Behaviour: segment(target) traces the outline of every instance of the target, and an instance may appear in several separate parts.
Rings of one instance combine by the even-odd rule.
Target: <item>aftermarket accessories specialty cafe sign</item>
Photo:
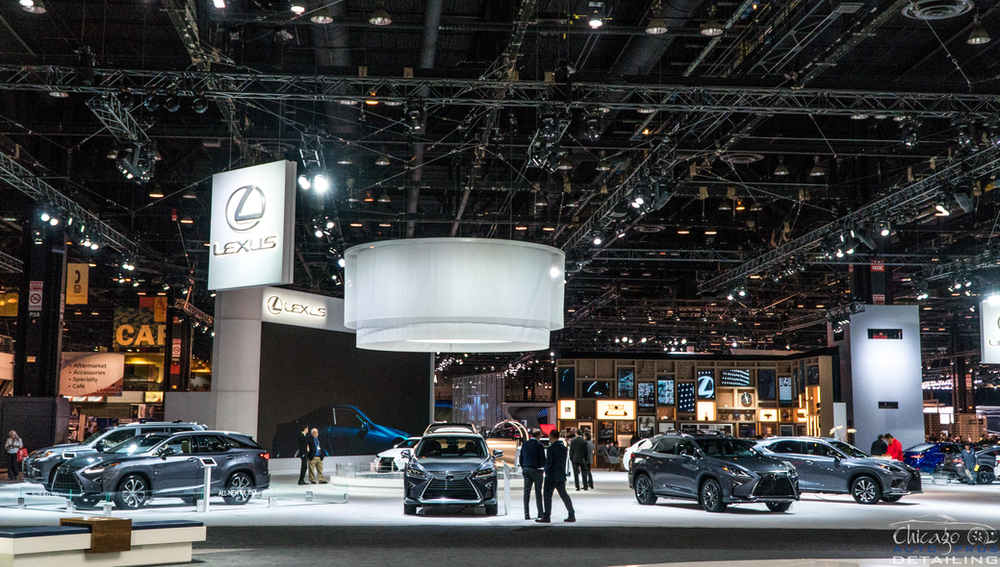
[[[63,353],[59,387],[59,394],[63,396],[117,396],[122,394],[124,371],[124,355],[117,353],[86,353]]]

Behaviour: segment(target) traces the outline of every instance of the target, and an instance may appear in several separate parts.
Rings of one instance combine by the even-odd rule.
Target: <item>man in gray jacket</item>
[[[589,444],[583,436],[577,435],[570,440],[569,451],[569,458],[572,464],[575,487],[578,492],[580,489],[580,476],[583,475],[583,490],[588,490],[588,480],[590,464],[590,451]]]

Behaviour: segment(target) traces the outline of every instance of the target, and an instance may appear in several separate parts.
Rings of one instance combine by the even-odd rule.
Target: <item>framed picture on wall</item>
[[[614,421],[599,421],[598,439],[600,443],[610,442],[614,439],[615,429]]]
[[[720,377],[720,386],[727,387],[732,387],[749,386],[751,383],[750,369],[722,369]]]
[[[660,405],[674,405],[674,380],[661,379],[657,381],[657,403]]]
[[[696,408],[695,397],[695,384],[691,382],[685,382],[677,384],[677,408],[679,412],[694,412]]]
[[[619,368],[617,374],[618,379],[617,383],[618,389],[618,398],[634,399],[635,395],[634,384],[635,371],[631,368]]]
[[[708,400],[715,399],[715,374],[714,370],[699,370],[697,380],[697,397],[700,399],[706,399]]]
[[[637,386],[637,395],[638,397],[637,406],[639,410],[654,410],[656,403],[656,390],[653,382],[640,382]]]
[[[757,380],[758,398],[761,400],[775,400],[777,397],[775,370],[771,369],[759,369],[757,372]]]
[[[818,366],[808,366],[806,372],[807,370],[807,379],[806,384],[809,386],[814,386],[819,385],[819,370]]]
[[[562,367],[557,370],[558,378],[558,395],[559,399],[569,399],[575,397],[575,368],[571,367]]]
[[[638,421],[639,437],[645,438],[653,436],[655,431],[655,420],[654,416],[639,416]]]
[[[630,420],[625,421],[617,421],[617,433],[620,435],[632,435],[636,433],[635,422]]]

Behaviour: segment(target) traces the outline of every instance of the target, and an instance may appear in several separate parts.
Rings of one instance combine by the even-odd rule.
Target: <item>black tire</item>
[[[98,507],[103,501],[101,495],[85,495],[83,496],[73,497],[72,501],[75,507],[81,509],[92,509]]]
[[[901,500],[902,496],[903,495],[883,495],[882,500],[888,503],[895,503]]]
[[[720,513],[725,511],[727,506],[722,500],[722,494],[721,487],[717,480],[709,478],[703,482],[699,491],[699,502],[704,510],[714,513]]]
[[[655,505],[657,498],[653,491],[653,485],[648,475],[642,474],[634,480],[634,489],[637,502],[641,505]]]
[[[994,471],[991,467],[980,466],[979,470],[976,473],[976,480],[977,484],[992,484],[994,481]]]
[[[417,513],[417,506],[415,505],[408,504],[404,504],[404,515],[416,515]]]
[[[244,472],[237,472],[230,476],[226,483],[223,495],[225,502],[232,505],[244,505],[251,499],[255,490],[255,484],[248,474]]]
[[[788,511],[791,505],[791,502],[766,502],[766,505],[770,512],[781,513]]]
[[[134,510],[139,509],[146,505],[149,499],[149,492],[150,488],[148,482],[144,477],[132,474],[127,476],[120,481],[114,496],[114,503],[118,508],[128,510]]]
[[[867,475],[860,475],[851,482],[850,491],[856,502],[862,504],[873,505],[878,503],[882,497],[882,490],[877,479]]]
[[[498,504],[486,504],[485,507],[485,516],[496,516],[498,513]]]

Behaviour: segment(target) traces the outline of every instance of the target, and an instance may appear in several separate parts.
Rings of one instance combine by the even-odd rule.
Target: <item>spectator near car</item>
[[[587,441],[584,437],[577,435],[570,440],[569,453],[569,458],[572,465],[575,488],[578,492],[580,489],[580,477],[583,476],[583,490],[588,490],[588,477],[590,465],[589,445]]]
[[[902,447],[900,441],[894,438],[890,433],[885,433],[884,439],[887,445],[886,455],[891,459],[902,462],[904,458]]]
[[[885,455],[888,447],[884,439],[884,435],[879,434],[876,441],[873,442],[871,446],[870,455],[874,457],[879,456]]]
[[[538,429],[533,429],[530,433],[530,439],[522,446],[519,457],[524,481],[523,494],[523,500],[525,520],[531,520],[529,509],[532,487],[535,493],[537,517],[542,517],[544,513],[544,507],[542,489],[544,478],[545,456],[545,449],[539,440],[542,432]]]

